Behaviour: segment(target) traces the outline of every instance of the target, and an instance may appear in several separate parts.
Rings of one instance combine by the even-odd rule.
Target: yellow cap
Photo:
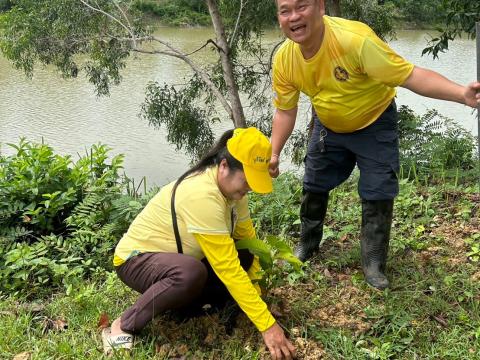
[[[227,148],[230,154],[236,159],[242,163],[246,179],[250,188],[255,192],[260,193],[268,193],[272,191],[272,179],[268,171],[272,150],[270,142],[264,134],[254,127],[240,128],[235,129],[232,137],[227,142]]]

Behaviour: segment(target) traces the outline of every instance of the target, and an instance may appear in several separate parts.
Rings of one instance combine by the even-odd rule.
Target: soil
[[[319,293],[317,284],[312,281],[301,282],[293,285],[286,285],[270,290],[268,295],[271,312],[280,324],[295,323],[292,319],[298,304],[302,304],[302,319],[306,318],[319,329],[341,329],[358,336],[369,331],[373,324],[363,310],[368,306],[375,291],[355,284],[354,277],[362,278],[360,266],[356,268],[344,267],[340,270],[326,267],[320,263],[311,262],[312,272],[322,274],[323,281],[327,282],[329,291]],[[229,339],[241,339],[244,350],[248,352],[261,350],[261,359],[271,359],[265,348],[260,334],[242,312],[237,316],[232,334],[227,334],[228,325],[222,323],[222,313],[217,313],[192,319],[182,323],[162,318],[155,327],[159,330],[160,337],[156,353],[174,359],[185,359],[188,352],[188,342],[204,338],[202,346],[206,350],[221,349]],[[436,219],[437,226],[432,227],[427,235],[437,239],[432,246],[420,251],[406,251],[402,256],[407,259],[413,255],[414,261],[424,265],[442,262],[452,272],[470,261],[465,254],[469,251],[469,245],[464,241],[480,231],[478,212],[480,198],[473,197],[469,199],[475,203],[474,216],[468,221],[453,221],[440,218]],[[291,341],[296,347],[298,359],[309,360],[326,359],[331,358],[320,341],[309,339],[300,318],[297,327],[284,328]],[[356,240],[342,241],[342,249],[351,248]],[[480,281],[480,271],[476,271],[471,276],[472,281]],[[217,355],[210,355],[212,359],[216,359]],[[197,358],[205,358],[205,354]],[[339,247],[334,242],[333,247]],[[418,266],[420,272],[423,266]],[[217,353],[220,359],[221,354]]]

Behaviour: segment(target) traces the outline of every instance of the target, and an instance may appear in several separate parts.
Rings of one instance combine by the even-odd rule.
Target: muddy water
[[[101,142],[109,145],[115,153],[125,153],[125,173],[138,179],[146,175],[149,185],[154,183],[161,185],[177,177],[188,165],[188,159],[166,142],[164,130],[155,130],[138,116],[147,83],[152,80],[174,84],[180,84],[189,70],[186,65],[173,58],[146,55],[132,58],[124,72],[121,85],[113,88],[110,97],[97,98],[94,94],[92,87],[84,78],[65,81],[51,68],[38,67],[31,81],[14,68],[4,59],[0,57],[0,151],[7,153],[11,152],[5,143],[17,142],[20,136],[36,141],[43,139],[60,153],[70,154],[75,158],[92,144]],[[419,31],[401,31],[391,45],[395,50],[416,64],[433,69],[460,83],[468,83],[475,78],[475,46],[473,41],[464,39],[456,40],[449,51],[437,60],[419,56],[425,44],[426,33]],[[437,108],[442,113],[454,119],[476,134],[477,130],[475,115],[468,109],[461,105],[422,98],[400,88],[398,98],[398,104],[407,104],[421,114],[429,108]],[[211,36],[211,29],[188,29],[162,28],[159,35],[185,51],[194,50]],[[266,33],[266,43],[273,44],[279,40],[279,34],[276,30]],[[213,55],[211,51],[205,50],[199,53],[198,61],[203,62],[211,60]],[[218,134],[231,125],[227,120],[216,127]]]

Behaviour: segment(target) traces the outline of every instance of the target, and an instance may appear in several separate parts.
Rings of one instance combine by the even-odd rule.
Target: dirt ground
[[[286,323],[285,319],[289,319],[295,311],[293,310],[299,303],[304,304],[306,300],[315,301],[314,306],[305,306],[307,312],[302,314],[302,319],[308,319],[321,327],[343,329],[357,335],[367,332],[373,325],[364,312],[371,299],[372,293],[355,286],[352,277],[358,275],[361,269],[345,267],[339,272],[314,262],[312,271],[321,274],[331,291],[326,291],[319,297],[312,300],[312,295],[319,287],[312,281],[301,282],[292,286],[287,285],[271,290],[268,296],[276,301],[270,303],[270,309],[275,318],[282,324]],[[270,359],[269,353],[265,350],[261,336],[243,313],[237,315],[233,332],[229,334],[218,313],[193,319],[180,323],[173,320],[161,319],[158,327],[163,340],[157,344],[157,354],[174,359],[184,359],[188,351],[188,342],[203,337],[203,347],[212,349],[219,348],[232,337],[242,340],[244,350],[251,351],[262,348],[261,359]],[[480,196],[470,198],[475,204],[470,221],[455,221],[438,218],[435,225],[427,235],[437,239],[443,239],[440,245],[435,244],[422,250],[404,256],[414,256],[415,261],[425,265],[442,262],[452,271],[470,261],[466,256],[468,245],[464,240],[480,232],[480,224],[478,218],[480,203]],[[324,358],[330,358],[320,342],[308,339],[300,326],[285,329],[296,348],[298,359],[305,360],[316,360]],[[475,281],[480,281],[480,270],[470,277]],[[185,342],[175,347],[169,344],[176,343],[176,339],[185,339]],[[343,249],[353,246],[343,241],[338,245]],[[218,358],[212,354],[212,359]]]

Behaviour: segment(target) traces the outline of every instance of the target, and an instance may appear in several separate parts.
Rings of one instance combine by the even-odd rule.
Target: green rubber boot
[[[376,200],[374,201],[362,200],[362,218],[361,241],[361,253],[362,267],[366,281],[370,285],[382,291],[389,286],[389,282],[385,274],[391,227],[393,212],[393,200]]]

